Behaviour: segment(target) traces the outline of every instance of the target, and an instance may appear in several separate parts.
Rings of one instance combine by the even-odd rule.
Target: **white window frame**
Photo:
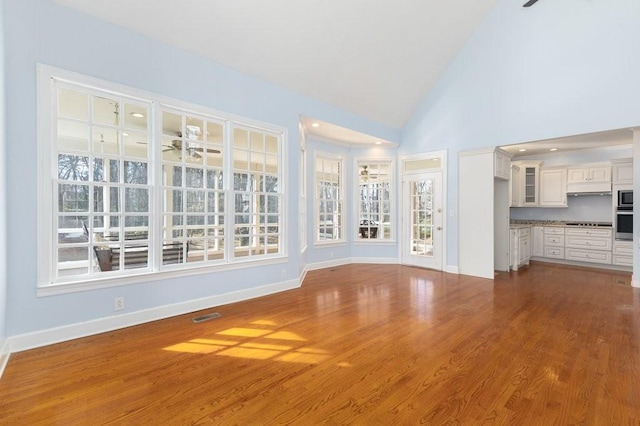
[[[41,64],[37,64],[38,103],[38,161],[37,194],[38,198],[37,227],[37,295],[44,296],[108,287],[211,272],[282,263],[287,261],[287,237],[285,233],[287,226],[286,187],[286,153],[287,129],[274,125],[229,114],[122,85]],[[74,86],[126,98],[143,100],[151,103],[149,142],[149,172],[148,183],[150,187],[149,202],[149,252],[148,267],[114,272],[105,272],[92,277],[78,276],[73,279],[61,280],[56,279],[53,251],[57,249],[57,241],[54,202],[58,196],[57,189],[53,192],[54,182],[57,178],[56,136],[55,95],[52,79],[70,83]],[[159,266],[162,261],[157,255],[161,252],[161,230],[162,174],[161,150],[156,147],[162,143],[160,120],[162,106],[212,117],[219,121],[224,121],[227,136],[230,124],[251,127],[278,135],[278,182],[280,229],[278,253],[248,258],[236,258],[227,255],[225,262],[216,264],[206,263],[189,263],[163,268]],[[225,172],[225,206],[229,206],[231,201],[230,175],[234,172],[229,168],[231,160],[231,148],[227,147],[224,154]],[[232,240],[232,213],[225,209],[225,237]],[[231,139],[227,137],[223,143],[231,146]],[[233,246],[226,241],[225,247]]]
[[[346,174],[344,157],[338,155],[319,152],[316,152],[314,158],[314,164],[313,168],[314,172],[315,203],[315,211],[314,244],[318,246],[322,246],[339,244],[343,244],[347,241],[345,236],[347,215],[345,209],[345,182]],[[338,199],[333,201],[337,203],[339,212],[339,227],[332,226],[332,231],[338,230],[341,238],[331,239],[320,239],[320,233],[321,221],[320,217],[321,211],[321,200],[319,196],[320,186],[320,174],[325,172],[324,165],[322,171],[319,171],[317,166],[319,160],[338,163],[338,187],[337,189]]]
[[[353,207],[354,239],[354,244],[363,244],[367,245],[384,244],[395,244],[397,241],[397,232],[396,225],[398,221],[396,215],[397,210],[395,193],[396,183],[396,160],[391,157],[363,157],[361,158],[354,158],[353,165],[354,199]],[[371,163],[389,163],[389,176],[388,180],[389,184],[390,222],[390,237],[385,239],[380,233],[376,238],[360,238],[359,230],[361,217],[360,206],[360,169],[361,165]]]
[[[306,162],[307,158],[307,152],[304,132],[300,129],[301,144],[300,153],[300,174],[299,187],[300,195],[299,210],[300,218],[299,216],[300,248],[300,252],[303,253],[307,250],[308,246],[307,233],[307,166]]]

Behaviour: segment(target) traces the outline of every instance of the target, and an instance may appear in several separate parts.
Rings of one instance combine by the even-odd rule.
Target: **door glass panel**
[[[433,197],[434,183],[432,179],[426,179],[424,180],[412,181],[410,184],[410,200],[411,212],[410,216],[412,221],[411,225],[410,254],[420,256],[433,257],[433,223],[432,219],[433,213]]]

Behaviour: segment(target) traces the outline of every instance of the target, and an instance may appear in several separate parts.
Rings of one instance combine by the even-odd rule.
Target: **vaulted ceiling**
[[[220,0],[114,0],[106,1],[84,0],[55,0],[61,4],[87,13],[104,20],[223,64],[266,81],[285,87],[378,122],[399,128],[405,124],[492,7],[496,0],[460,0],[452,1],[430,0],[240,0],[236,1]]]

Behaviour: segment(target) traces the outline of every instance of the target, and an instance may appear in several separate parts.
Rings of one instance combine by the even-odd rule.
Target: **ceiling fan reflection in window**
[[[363,164],[362,169],[360,172],[360,176],[363,181],[367,182],[370,179],[368,178],[375,179],[377,178],[377,175],[370,175],[368,168],[368,165],[364,165]]]
[[[181,160],[182,156],[182,149],[184,144],[185,151],[191,160],[198,160],[202,157],[201,153],[205,152],[208,154],[219,154],[221,151],[217,149],[209,148],[205,148],[200,145],[200,143],[189,142],[189,139],[196,139],[201,133],[200,127],[196,126],[186,125],[186,138],[184,141],[181,139],[173,139],[169,145],[165,144],[162,146],[164,147],[163,152],[167,152],[172,151],[176,153]],[[183,132],[179,131],[175,134],[182,139]],[[138,143],[146,144],[146,142],[140,142]]]

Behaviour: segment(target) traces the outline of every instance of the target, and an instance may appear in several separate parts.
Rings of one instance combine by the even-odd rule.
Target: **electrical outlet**
[[[114,299],[114,311],[123,310],[125,306],[124,301],[124,297],[117,297],[115,298]]]
[[[281,278],[284,279],[287,277],[287,273],[286,269],[282,269],[281,272]]]

